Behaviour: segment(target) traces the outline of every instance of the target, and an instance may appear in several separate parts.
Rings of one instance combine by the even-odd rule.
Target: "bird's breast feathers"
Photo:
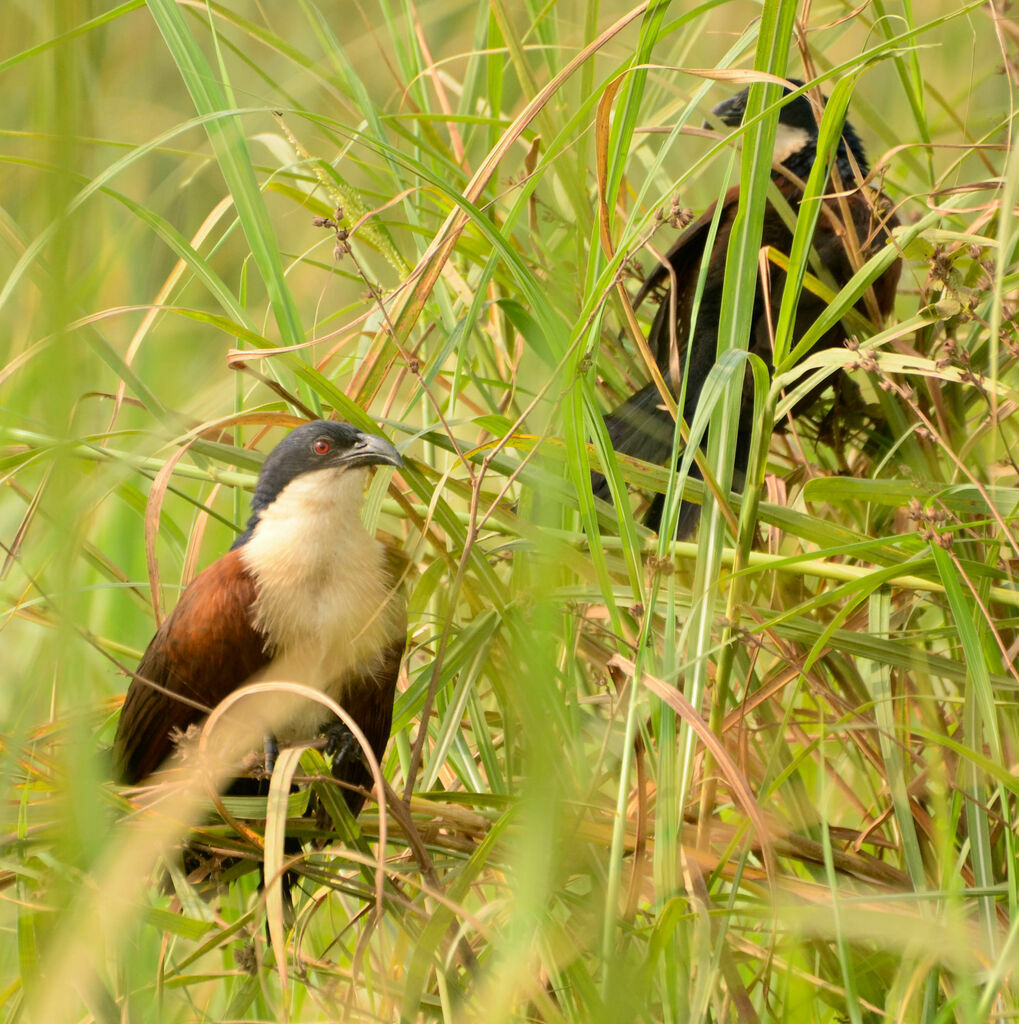
[[[394,588],[384,546],[367,533],[359,518],[365,472],[361,470],[328,470],[294,479],[262,514],[249,540],[239,551],[247,569],[255,579],[256,598],[252,610],[253,625],[265,636],[270,662],[255,678],[259,680],[302,683],[327,693],[342,703],[347,680],[364,674],[405,631],[403,603]],[[277,710],[275,732],[280,742],[309,734],[323,718],[323,709],[315,703],[293,700]],[[321,479],[328,472],[334,479]]]

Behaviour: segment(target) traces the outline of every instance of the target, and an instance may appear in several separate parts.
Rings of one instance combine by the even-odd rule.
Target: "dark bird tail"
[[[650,383],[626,400],[604,418],[612,445],[616,452],[638,458],[651,464],[664,465],[668,463],[673,449],[675,424],[655,384]],[[676,534],[678,539],[689,537],[696,525],[699,514],[699,506],[683,501]],[[646,527],[658,532],[664,508],[664,495],[656,492],[644,520]],[[595,496],[607,501],[611,500],[606,479],[601,473],[592,472],[592,489]],[[691,469],[691,475],[699,479],[700,474],[695,464]]]

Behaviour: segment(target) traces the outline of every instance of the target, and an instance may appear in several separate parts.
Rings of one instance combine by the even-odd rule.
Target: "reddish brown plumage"
[[[173,751],[173,734],[203,720],[214,706],[270,663],[264,637],[251,625],[251,607],[256,595],[255,583],[243,563],[239,548],[215,561],[188,586],[176,607],[154,636],[140,662],[123,707],[114,746],[114,763],[118,779],[133,785],[155,771]],[[394,695],[406,639],[402,635],[384,648],[364,671],[347,682],[342,703],[366,735],[376,759],[383,757],[390,733]],[[369,789],[372,777],[357,757],[336,764],[336,776],[345,782]],[[395,584],[400,576],[399,554],[390,550],[388,571]],[[364,801],[348,792],[348,802],[355,815]],[[332,717],[323,709],[324,718]]]
[[[268,663],[263,636],[251,625],[250,610],[255,597],[254,581],[243,565],[239,550],[233,550],[213,563],[192,581],[169,617],[162,624],[143,655],[123,706],[114,747],[114,762],[117,776],[126,783],[136,783],[157,769],[173,749],[171,734],[202,720],[215,705]]]

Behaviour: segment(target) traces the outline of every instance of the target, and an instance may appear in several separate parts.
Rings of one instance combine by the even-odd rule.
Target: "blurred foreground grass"
[[[9,0],[4,11],[0,322],[7,348],[0,375],[3,644],[0,1000],[6,1020],[579,1020],[987,1021],[1019,1011],[1016,821],[1016,542],[1017,170],[1012,138],[1019,25],[1001,3],[806,4],[789,48],[760,32],[794,8],[738,2],[651,4],[184,4]],[[411,813],[391,807],[383,849],[377,810],[360,818],[361,836],[308,852],[296,926],[273,951],[252,867],[258,845],[215,822],[192,834],[244,858],[219,879],[155,868],[154,853],[201,817],[169,814],[168,792],[136,814],[107,781],[106,746],[125,676],[182,585],[231,543],[262,453],[294,418],[314,413],[378,424],[405,451],[409,466],[369,515],[413,556],[411,640],[385,773]],[[714,83],[695,69],[748,68],[757,65],[833,84],[858,73],[850,114],[900,211],[905,268],[895,320],[860,352],[829,353],[794,370],[784,386],[846,363],[889,435],[882,447],[856,433],[831,448],[802,425],[772,441],[760,530],[734,538],[703,528],[695,544],[660,541],[588,495],[588,464],[607,455],[595,431],[598,415],[645,380],[615,293],[656,224],[655,248],[668,248],[670,202],[700,211],[734,179],[733,148],[681,132],[739,84]],[[665,489],[667,473],[625,465],[629,483]],[[607,147],[601,204],[595,151],[599,135]],[[313,223],[340,208],[345,236]]]

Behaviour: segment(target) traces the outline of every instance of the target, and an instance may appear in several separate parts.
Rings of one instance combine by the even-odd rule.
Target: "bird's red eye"
[[[329,452],[332,446],[329,441],[323,438],[319,438],[314,442],[313,447],[314,451],[319,455],[323,455]]]

